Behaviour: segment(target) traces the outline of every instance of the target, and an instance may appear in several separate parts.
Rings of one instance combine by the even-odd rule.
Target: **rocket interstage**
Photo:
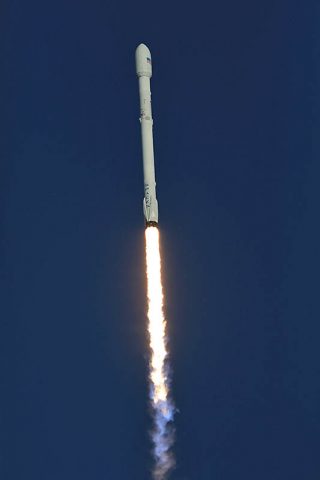
[[[158,204],[156,196],[156,189],[153,140],[153,125],[151,101],[150,79],[152,75],[152,63],[150,50],[144,44],[140,44],[136,50],[136,71],[139,81],[140,109],[141,136],[142,142],[143,171],[144,175],[144,189],[143,210],[147,226],[150,225],[157,226],[158,222]]]
[[[156,190],[153,139],[153,126],[151,102],[150,79],[152,75],[152,67],[150,51],[143,43],[136,48],[136,72],[139,79],[140,107],[140,114],[144,183],[144,193],[143,208],[146,224],[145,234],[148,312],[148,331],[150,352],[149,373],[150,401],[153,419],[153,428],[151,434],[153,445],[153,454],[155,462],[153,470],[153,480],[166,480],[175,463],[172,448],[174,440],[173,418],[175,413],[175,409],[170,392],[170,368],[168,360],[167,324],[164,312],[164,296],[161,271],[160,231],[158,227],[158,204],[156,196]]]

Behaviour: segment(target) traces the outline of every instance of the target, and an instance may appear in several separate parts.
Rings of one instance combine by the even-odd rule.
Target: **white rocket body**
[[[143,168],[144,178],[144,191],[143,210],[146,221],[146,225],[157,225],[158,221],[158,203],[156,197],[155,169],[154,162],[153,133],[153,124],[151,102],[151,98],[150,79],[152,75],[152,71],[151,54],[148,48],[144,44],[140,44],[136,50],[136,71],[139,81],[140,107],[140,117],[142,145]]]

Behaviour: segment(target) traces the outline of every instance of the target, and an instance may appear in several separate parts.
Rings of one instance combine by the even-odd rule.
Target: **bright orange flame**
[[[159,232],[157,227],[150,227],[146,229],[146,254],[147,268],[148,290],[148,315],[149,323],[148,328],[150,337],[151,359],[151,380],[154,387],[154,403],[167,400],[168,390],[163,372],[165,360],[167,355],[165,343],[165,335],[166,323],[163,312],[163,295],[161,279],[161,264],[159,244]]]
[[[161,262],[159,240],[159,230],[155,227],[148,227],[146,230],[146,253],[147,275],[148,315],[148,329],[150,340],[151,357],[150,362],[151,400],[155,416],[155,424],[153,433],[154,451],[156,462],[154,473],[155,480],[161,480],[165,478],[167,473],[175,463],[170,451],[173,441],[173,436],[168,425],[173,419],[174,412],[174,408],[169,398],[169,389],[166,360],[168,354],[166,346],[166,322],[163,311],[163,292],[161,278]]]

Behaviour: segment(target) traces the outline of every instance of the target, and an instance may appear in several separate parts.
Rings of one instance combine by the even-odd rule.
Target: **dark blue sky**
[[[143,189],[137,80],[135,76],[134,49],[143,40],[153,53],[154,75],[152,80],[156,161],[167,312],[169,323],[174,396],[178,407],[175,480],[319,480],[320,466],[319,242],[319,151],[319,36],[316,28],[320,16],[312,2],[256,0],[199,2],[39,1],[7,0],[1,6],[0,86],[1,219],[0,396],[0,476],[2,480],[148,480],[151,465],[147,397],[147,351],[145,304]]]

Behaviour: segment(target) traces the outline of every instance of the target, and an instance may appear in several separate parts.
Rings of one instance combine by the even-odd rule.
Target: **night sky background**
[[[319,174],[319,12],[313,2],[270,0],[171,2],[3,0],[0,9],[0,166],[1,259],[0,264],[0,479],[5,480],[148,480],[151,468],[150,419],[148,408],[147,361],[142,160],[141,155],[138,89],[134,60],[135,46],[144,41],[154,55],[152,83],[156,164],[167,316],[169,324],[174,399],[179,409],[176,419],[176,467],[172,480],[318,480],[320,476],[320,429]]]

